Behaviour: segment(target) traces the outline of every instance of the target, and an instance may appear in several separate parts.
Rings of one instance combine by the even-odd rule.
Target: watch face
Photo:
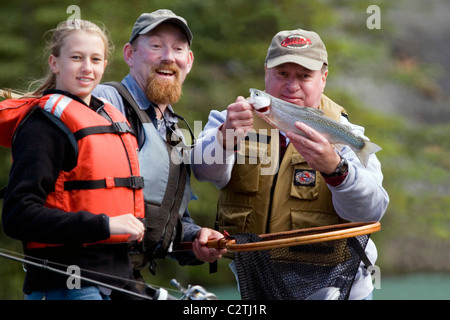
[[[348,169],[348,165],[346,160],[347,159],[343,158],[342,159],[336,171],[336,172],[338,175],[342,175],[346,173]]]
[[[341,160],[336,169],[334,172],[328,175],[325,174],[325,176],[332,177],[341,176],[347,173],[348,169],[348,164],[346,159],[345,158],[341,158]]]

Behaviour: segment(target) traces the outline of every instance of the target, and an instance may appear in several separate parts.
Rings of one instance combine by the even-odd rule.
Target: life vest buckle
[[[131,176],[130,179],[130,187],[134,189],[142,189],[144,186],[144,180],[142,176]]]
[[[116,122],[112,123],[112,125],[114,128],[116,132],[121,133],[128,133],[132,132],[132,130],[130,126],[129,126],[127,122]]]

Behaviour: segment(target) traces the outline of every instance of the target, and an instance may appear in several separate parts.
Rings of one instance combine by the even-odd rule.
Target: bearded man
[[[129,41],[124,47],[123,56],[130,69],[130,73],[119,83],[109,83],[100,85],[94,90],[93,95],[105,98],[126,115],[128,120],[137,134],[139,145],[139,161],[144,182],[144,196],[146,207],[146,224],[147,228],[143,248],[133,247],[131,252],[137,270],[149,266],[151,271],[155,271],[155,259],[164,257],[170,253],[172,247],[179,241],[193,241],[193,252],[173,254],[181,265],[216,261],[226,250],[219,249],[210,249],[206,247],[207,240],[221,239],[223,234],[208,228],[202,228],[193,221],[187,209],[191,196],[188,164],[182,162],[182,154],[178,160],[173,158],[176,153],[176,144],[185,138],[176,134],[178,120],[183,119],[173,112],[172,104],[178,101],[182,93],[182,85],[192,67],[194,59],[193,53],[190,49],[192,34],[185,19],[176,15],[171,10],[158,10],[154,12],[142,14],[135,23]]]

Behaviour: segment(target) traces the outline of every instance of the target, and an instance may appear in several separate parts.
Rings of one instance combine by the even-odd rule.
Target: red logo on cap
[[[311,40],[307,38],[305,38],[299,35],[296,35],[288,37],[281,42],[281,46],[285,47],[292,46],[297,47],[301,47],[308,46],[312,44]]]

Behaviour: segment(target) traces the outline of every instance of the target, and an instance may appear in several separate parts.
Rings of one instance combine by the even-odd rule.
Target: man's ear
[[[188,71],[187,73],[189,73],[192,68],[194,61],[194,55],[192,51],[190,49],[189,51],[189,56]]]
[[[132,44],[128,43],[126,43],[123,49],[123,55],[124,59],[127,64],[127,65],[131,67],[133,64],[133,54],[134,50]]]
[[[326,81],[328,74],[328,70],[326,70],[326,71],[322,73],[322,93],[324,90],[326,85]]]

